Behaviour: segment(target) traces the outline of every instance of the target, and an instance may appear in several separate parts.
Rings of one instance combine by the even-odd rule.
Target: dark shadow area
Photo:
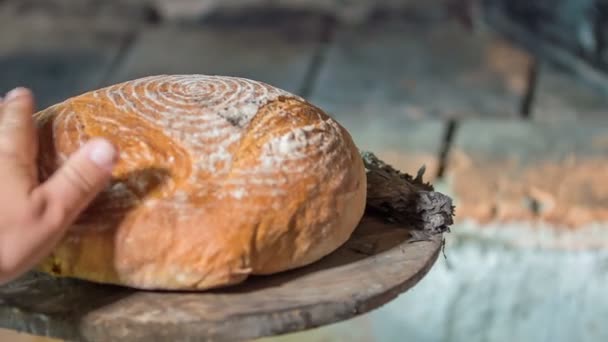
[[[117,179],[113,179],[106,191],[102,192],[84,212],[76,222],[80,224],[86,224],[90,222],[98,222],[99,220],[110,221],[118,223],[122,221],[125,215],[136,206],[139,205],[139,201],[131,201],[131,204],[120,208],[120,210],[116,210],[114,202],[128,203],[132,196],[136,199],[144,198],[164,186],[171,175],[168,169],[154,167],[150,167],[131,172]],[[109,191],[114,186],[121,186],[126,187],[131,195],[117,196]]]
[[[442,141],[441,149],[439,153],[439,165],[437,173],[437,178],[442,179],[444,178],[448,163],[450,154],[459,123],[457,119],[451,119],[446,122],[445,134]]]
[[[528,71],[527,78],[526,91],[522,100],[521,103],[520,113],[523,119],[531,119],[535,97],[538,84],[539,66],[538,61],[534,60],[531,64]]]
[[[163,20],[163,19],[161,15],[157,9],[153,6],[149,4],[148,5],[143,7],[142,11],[143,15],[143,20],[148,24],[154,26],[161,24],[162,24]]]

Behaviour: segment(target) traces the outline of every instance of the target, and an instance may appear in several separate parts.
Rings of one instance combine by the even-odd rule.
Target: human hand
[[[35,124],[33,119],[34,107],[33,95],[26,88],[17,88],[7,94],[4,100],[0,99],[0,283],[8,282],[28,271],[48,255],[59,242],[69,226],[107,184],[111,176],[111,171],[117,159],[117,151],[109,142],[99,139],[92,139],[71,156],[69,160],[44,183],[39,182],[36,161],[38,150],[38,143]]]

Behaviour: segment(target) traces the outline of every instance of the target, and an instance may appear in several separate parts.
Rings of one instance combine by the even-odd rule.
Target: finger
[[[63,237],[63,230],[53,230],[48,227],[37,224],[37,225],[27,227],[31,230],[25,236],[22,230],[9,232],[5,232],[3,238],[2,243],[0,273],[0,285],[4,284],[17,278],[33,268],[37,265],[57,247]]]
[[[41,194],[44,204],[44,211],[41,216],[41,220],[51,226],[62,225],[69,225],[107,184],[111,177],[111,171],[117,159],[118,152],[112,144],[102,139],[95,139],[90,141],[70,157],[67,162],[44,183],[31,195],[35,198]]]
[[[23,222],[29,222],[27,234],[24,235],[22,230],[17,229],[5,232],[4,240],[7,244],[0,248],[0,279],[0,283],[9,280],[31,268],[52,251],[64,235],[66,230],[79,214],[105,186],[110,178],[112,169],[117,159],[118,151],[108,142],[102,139],[95,139],[90,141],[70,157],[66,163],[46,182],[37,188],[31,193],[27,217]]]
[[[37,138],[33,119],[34,103],[33,97],[30,91],[25,88],[16,88],[7,94],[0,108],[0,158],[8,158],[22,164],[33,165],[35,161],[37,149]]]

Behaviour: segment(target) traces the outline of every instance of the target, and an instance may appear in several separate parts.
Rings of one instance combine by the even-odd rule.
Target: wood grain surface
[[[340,321],[365,313],[382,305],[416,284],[429,270],[437,258],[441,249],[442,235],[436,235],[428,241],[409,242],[410,234],[407,227],[392,225],[371,217],[365,217],[349,241],[334,253],[311,266],[278,275],[253,278],[242,285],[227,289],[200,293],[140,292],[127,289],[72,280],[58,280],[32,273],[6,286],[0,287],[0,326],[14,330],[63,339],[85,341],[198,341],[203,340],[226,341],[243,340],[276,335],[307,329]]]

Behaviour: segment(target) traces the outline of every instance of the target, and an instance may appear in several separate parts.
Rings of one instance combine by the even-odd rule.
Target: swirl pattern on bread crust
[[[42,270],[53,274],[148,289],[202,289],[239,283],[250,274],[269,274],[309,264],[329,253],[346,241],[362,217],[365,204],[365,171],[357,150],[348,132],[321,110],[292,94],[263,83],[241,78],[199,75],[164,75],[143,78],[115,85],[78,96],[38,113],[42,151],[40,155],[40,174],[43,179],[60,166],[68,156],[90,137],[102,135],[121,149],[121,159],[114,172],[114,181],[81,216],[55,251],[41,266]]]

